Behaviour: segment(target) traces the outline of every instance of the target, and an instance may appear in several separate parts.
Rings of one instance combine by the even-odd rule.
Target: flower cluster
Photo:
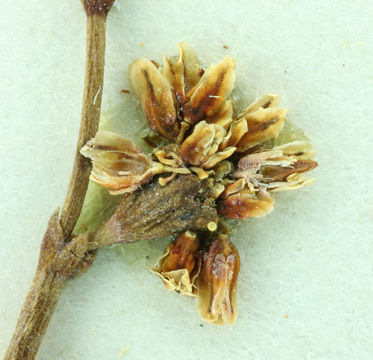
[[[82,154],[93,160],[92,180],[110,189],[111,194],[120,194],[136,191],[141,186],[151,181],[156,175],[158,183],[166,187],[175,177],[193,173],[200,181],[209,182],[218,213],[223,217],[241,219],[266,215],[275,207],[273,193],[286,190],[293,190],[309,184],[313,181],[305,177],[304,173],[316,167],[317,163],[311,160],[314,148],[306,141],[297,141],[273,147],[273,139],[277,138],[284,126],[287,110],[278,106],[280,96],[269,94],[260,97],[241,113],[236,113],[235,105],[229,97],[234,87],[236,61],[227,56],[218,64],[203,69],[193,49],[184,42],[179,45],[180,55],[173,60],[164,56],[162,67],[154,61],[139,59],[129,66],[129,77],[131,86],[151,129],[166,141],[155,145],[151,154],[146,154],[132,142],[110,132],[101,131],[81,149]],[[237,250],[228,238],[226,231],[216,231],[215,235],[196,234],[191,229],[176,238],[152,270],[161,277],[168,288],[189,296],[198,296],[200,313],[203,318],[214,323],[233,323],[236,315],[235,294],[240,261]],[[209,231],[215,231],[217,227],[212,224]]]

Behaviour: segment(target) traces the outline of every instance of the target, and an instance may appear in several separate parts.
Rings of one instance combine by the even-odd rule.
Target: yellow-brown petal
[[[133,91],[139,100],[142,110],[148,121],[149,125],[152,129],[157,131],[163,136],[169,139],[174,139],[177,137],[179,126],[177,119],[171,86],[167,78],[163,76],[157,68],[152,62],[145,59],[141,59],[136,61],[129,66],[129,77]]]
[[[201,166],[205,169],[211,169],[217,165],[220,162],[228,158],[236,151],[236,147],[227,147],[227,148],[214,154],[206,161]]]
[[[311,184],[314,182],[314,178],[306,178],[303,174],[299,173],[293,173],[286,178],[286,181],[274,182],[268,184],[268,191],[273,192],[280,192],[284,191],[295,190]]]
[[[103,169],[96,165],[92,170],[90,177],[91,180],[109,189],[109,193],[113,195],[117,195],[136,191],[140,186],[146,184],[153,178],[154,174],[151,170],[146,171],[143,175],[139,175],[135,176],[130,174],[121,176],[114,176],[106,173]]]
[[[313,169],[318,165],[315,161],[309,160],[299,160],[288,166],[273,166],[275,165],[262,166],[260,171],[264,178],[264,182],[269,182],[286,181],[288,176],[294,173],[303,173],[309,171]]]
[[[187,94],[189,101],[183,108],[184,115],[187,122],[194,124],[208,116],[212,116],[226,100],[230,94],[234,86],[235,75],[234,71],[236,63],[231,57],[227,56],[219,64],[209,66],[197,85]]]
[[[163,59],[163,64],[162,75],[168,80],[171,87],[173,87],[174,81],[174,66],[170,59],[166,56],[164,54]]]
[[[285,119],[287,112],[287,110],[283,108],[265,108],[249,114],[245,113],[244,118],[246,119],[248,130],[244,135],[239,142],[237,146],[239,152],[243,152],[267,140],[277,137],[282,129],[284,124]]]
[[[294,156],[295,158],[299,160],[303,160],[312,159],[315,155],[315,151],[312,144],[307,141],[296,141],[288,143],[275,147],[276,150],[281,150],[285,156]]]
[[[220,146],[220,149],[224,149],[230,146],[236,146],[244,135],[245,135],[248,130],[247,123],[245,118],[241,118],[236,120],[232,122],[229,128],[229,130],[226,136]]]
[[[215,128],[213,124],[208,124],[203,121],[196,125],[193,132],[190,136],[185,139],[181,146],[180,150],[180,154],[184,162],[188,163],[192,165],[198,166],[208,153],[214,141],[215,137]]]
[[[114,133],[107,131],[99,131],[94,138],[89,141],[81,150],[81,153],[92,160],[93,164],[91,179],[103,186],[112,189],[116,193],[132,192],[136,190],[138,186],[146,183],[150,181],[154,174],[154,170],[152,164],[140,148],[130,141]]]
[[[226,133],[225,129],[222,126],[214,124],[212,124],[208,125],[214,127],[215,133],[214,138],[210,146],[210,148],[208,152],[205,157],[201,160],[201,163],[205,163],[207,161],[217,152],[219,148],[221,143],[225,137]]]
[[[246,184],[246,180],[242,178],[241,178],[232,183],[225,186],[225,189],[221,196],[222,199],[226,199],[233,194],[235,194],[239,192],[245,188]]]
[[[174,87],[175,93],[181,105],[184,105],[186,101],[186,94],[197,84],[201,77],[200,72],[200,64],[197,56],[195,52],[186,42],[179,43],[179,48],[180,54],[178,60],[175,65],[174,70]]]
[[[137,146],[131,141],[109,131],[102,131],[102,130],[97,133],[95,137],[89,141],[86,145],[82,147],[81,152],[84,156],[92,159],[94,165],[98,165],[104,168],[108,172],[112,173],[125,172],[129,172],[137,175],[142,173],[150,167],[150,163],[147,157],[138,146]]]
[[[261,109],[272,108],[273,108],[278,104],[280,99],[280,95],[274,94],[266,94],[261,96],[251,104],[249,106],[245,111],[246,114],[252,113],[257,111]]]
[[[219,162],[214,168],[216,182],[221,180],[226,176],[231,173],[234,169],[234,164],[227,160],[223,160],[225,161]]]
[[[202,121],[195,126],[192,134],[184,141],[180,149],[180,153],[184,161],[195,166],[200,166],[204,169],[208,170],[216,166],[219,162],[224,160],[233,154],[237,148],[233,147],[228,147],[223,150],[218,152],[219,147],[226,134],[225,130],[222,126],[215,124],[208,124],[204,121]]]
[[[228,100],[214,113],[214,114],[205,118],[205,121],[210,124],[212,123],[217,124],[223,126],[226,130],[228,129],[230,124],[232,123],[233,109],[232,101]]]
[[[201,316],[206,321],[219,325],[226,323],[231,325],[235,321],[237,314],[237,306],[236,299],[238,274],[240,269],[240,260],[238,252],[233,243],[229,241],[227,236],[223,235],[218,235],[217,239],[211,245],[205,258],[201,273],[198,279],[198,309]]]
[[[185,93],[187,93],[198,83],[201,78],[201,72],[200,63],[197,55],[193,48],[185,41],[179,44],[179,49],[183,60],[184,68],[184,73]]]
[[[265,215],[272,211],[274,206],[274,199],[266,192],[262,191],[256,192],[252,192],[247,189],[245,189],[237,193],[229,196],[225,200],[221,201],[218,207],[218,213],[228,218],[243,219],[253,217],[260,217]]]
[[[199,247],[199,240],[194,232],[188,231],[187,232],[180,234],[168,247],[165,253],[158,261],[157,266],[151,267],[151,271],[161,277],[165,285],[168,290],[173,290],[184,295],[191,296],[195,296],[196,287],[195,287],[194,283],[200,272],[201,266],[201,258],[198,251]]]

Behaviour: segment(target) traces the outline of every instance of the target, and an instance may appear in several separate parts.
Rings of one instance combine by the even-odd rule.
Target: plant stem
[[[5,356],[5,360],[12,359],[34,359],[57,303],[64,284],[67,279],[77,275],[88,268],[93,261],[93,256],[85,256],[87,245],[74,239],[66,245],[64,241],[63,232],[58,217],[58,210],[52,216],[50,220],[42,243],[37,270],[28,294],[23,306],[17,325],[16,329]]]
[[[85,75],[85,83],[83,100],[81,124],[72,174],[67,194],[61,215],[61,224],[64,232],[64,236],[68,238],[73,230],[80,214],[84,200],[89,180],[91,169],[91,161],[80,154],[80,149],[89,140],[94,137],[98,129],[103,88],[104,65],[105,59],[105,16],[94,14],[87,17],[87,53]]]
[[[72,175],[60,219],[57,212],[53,214],[49,222],[41,247],[38,266],[31,287],[23,305],[16,328],[6,354],[4,360],[27,360],[34,359],[60,296],[65,280],[78,275],[89,268],[93,260],[94,255],[87,253],[87,243],[81,240],[69,239],[79,217],[83,204],[88,184],[91,167],[90,161],[82,156],[79,152],[80,148],[97,132],[99,121],[103,86],[105,51],[105,28],[107,14],[115,0],[82,0],[87,16],[86,69],[81,122],[78,141]]]

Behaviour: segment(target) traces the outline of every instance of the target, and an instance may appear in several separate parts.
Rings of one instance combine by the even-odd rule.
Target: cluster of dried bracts
[[[318,165],[312,160],[313,148],[308,142],[298,141],[274,147],[272,140],[277,138],[284,125],[287,110],[278,106],[279,95],[263,95],[241,113],[236,114],[234,104],[229,98],[234,86],[236,61],[227,55],[219,64],[203,69],[194,51],[185,43],[181,43],[179,57],[174,59],[164,58],[162,67],[153,61],[143,59],[135,61],[129,68],[129,76],[132,87],[151,129],[163,140],[155,143],[151,154],[146,154],[132,142],[110,132],[100,132],[82,149],[82,153],[93,160],[92,180],[110,189],[111,194],[118,194],[141,191],[141,186],[152,181],[158,181],[161,186],[168,186],[176,177],[192,174],[209,187],[209,194],[221,218],[233,218],[240,219],[263,216],[272,211],[274,204],[273,193],[286,190],[293,190],[312,183],[303,174]],[[175,290],[185,295],[198,297],[200,314],[205,320],[215,323],[233,323],[237,313],[235,301],[237,278],[240,266],[239,255],[233,243],[228,239],[226,227],[210,222],[205,232],[196,233],[191,229],[178,235],[152,270],[162,278],[167,288]]]

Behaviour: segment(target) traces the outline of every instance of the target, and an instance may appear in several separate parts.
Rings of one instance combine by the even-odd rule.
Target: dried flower
[[[205,255],[202,270],[198,280],[198,307],[201,317],[205,320],[220,325],[224,323],[233,324],[237,314],[236,296],[237,288],[237,279],[240,268],[240,260],[238,252],[232,242],[228,240],[228,236],[220,234],[213,242]]]
[[[227,55],[220,63],[203,69],[194,50],[184,42],[179,45],[180,56],[174,60],[163,56],[163,67],[152,61],[141,59],[129,65],[129,76],[133,93],[137,98],[151,129],[169,142],[164,146],[164,141],[154,145],[153,153],[148,156],[131,142],[111,133],[101,131],[82,149],[82,153],[93,160],[93,170],[91,179],[109,188],[113,194],[137,191],[138,187],[151,181],[157,175],[159,186],[170,186],[178,175],[197,177],[203,186],[204,199],[203,203],[223,217],[240,219],[264,216],[274,209],[275,201],[272,193],[287,190],[293,190],[310,184],[312,180],[305,177],[304,173],[316,167],[317,163],[311,160],[314,154],[311,143],[298,141],[273,147],[273,143],[283,128],[287,110],[278,106],[280,96],[271,94],[262,96],[252,103],[244,112],[236,114],[230,95],[234,87],[236,61]],[[209,236],[201,235],[200,239],[191,231],[184,232],[176,238],[152,270],[162,278],[166,287],[186,295],[199,297],[199,309],[204,319],[216,323],[233,323],[236,315],[235,298],[236,281],[239,269],[239,256],[234,246],[217,227],[217,223],[210,221],[205,231],[217,231],[216,238],[201,260],[200,254],[207,246]],[[110,227],[122,232],[123,222],[118,226],[118,216],[114,215]]]
[[[160,276],[162,279],[167,289],[175,291],[188,296],[195,296],[196,288],[195,281],[201,270],[201,257],[199,251],[199,240],[194,232],[188,231],[177,236],[177,237],[168,247],[165,253],[158,261],[157,265],[151,268],[151,271]]]
[[[138,98],[142,109],[148,121],[151,128],[158,131],[163,136],[172,140],[176,138],[178,131],[178,125],[173,95],[171,86],[168,80],[164,77],[153,63],[145,59],[141,59],[133,63],[129,68],[129,77],[134,93]]]
[[[298,141],[284,145],[276,147],[270,150],[261,151],[247,155],[240,159],[237,165],[237,169],[232,176],[238,180],[226,186],[225,190],[221,196],[222,200],[219,206],[219,212],[223,215],[229,218],[238,218],[257,217],[265,215],[273,210],[274,200],[270,193],[288,190],[293,190],[312,183],[313,179],[308,179],[302,175],[305,172],[311,170],[317,166],[316,162],[304,158],[310,154],[310,144],[306,142]]]
[[[108,188],[113,189],[112,194],[118,193],[129,192],[136,190],[138,186],[150,181],[155,172],[150,161],[140,148],[130,141],[121,137],[114,133],[107,131],[99,131],[96,135],[94,139],[91,140],[80,150],[83,155],[93,160],[93,168],[91,174],[91,179],[99,184]]]

